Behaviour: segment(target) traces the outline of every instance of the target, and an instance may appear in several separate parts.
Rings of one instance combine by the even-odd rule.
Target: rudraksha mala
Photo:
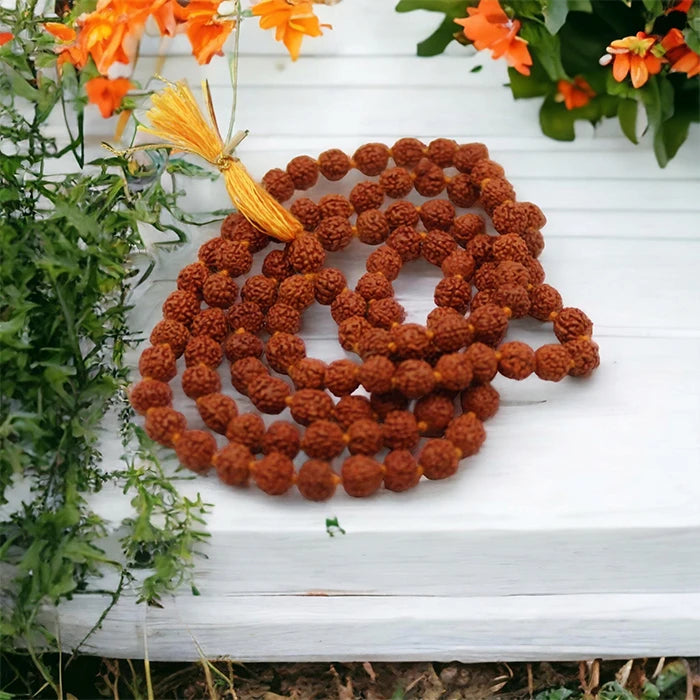
[[[225,219],[219,236],[199,247],[199,259],[178,274],[177,289],[163,303],[163,319],[155,326],[138,365],[143,379],[131,389],[133,409],[145,416],[145,430],[157,443],[174,448],[181,464],[199,473],[214,468],[222,482],[240,487],[251,481],[268,494],[284,494],[294,485],[309,500],[330,498],[340,483],[350,496],[367,497],[381,487],[400,492],[415,486],[422,476],[440,480],[456,473],[460,460],[476,453],[486,437],[482,422],[497,413],[500,395],[490,383],[496,373],[520,381],[532,374],[549,381],[589,375],[599,364],[598,347],[591,339],[592,323],[580,309],[564,307],[559,293],[544,282],[544,271],[537,258],[545,245],[540,230],[547,220],[534,203],[518,202],[501,166],[490,160],[486,146],[436,139],[428,145],[406,137],[390,148],[374,142],[360,147],[351,158],[338,149],[292,159],[285,170],[273,169],[262,178],[263,187],[281,203],[314,186],[320,175],[334,182],[356,169],[369,179],[354,186],[347,198],[333,193],[317,200],[297,197],[288,209],[303,225],[305,233],[265,256],[261,273],[239,280],[250,272],[254,257],[273,240],[236,212]],[[405,322],[405,310],[394,298],[392,284],[405,264],[421,256],[444,272],[433,293],[436,306],[423,325]],[[329,306],[341,346],[359,358],[325,362],[307,357],[304,341],[298,336],[304,310],[314,303]],[[374,248],[366,260],[366,272],[351,290],[341,270],[325,266],[326,251],[342,250],[355,237]],[[519,341],[503,342],[510,320],[528,316],[551,325],[559,342],[534,349]],[[196,404],[204,425],[229,441],[221,448],[211,431],[188,428],[184,415],[173,408],[169,382],[177,376],[177,359],[184,355],[182,388]],[[239,413],[236,401],[223,393],[217,368],[225,358],[229,361],[232,386],[250,399],[260,413],[277,415],[289,407],[292,421],[274,421],[267,428],[258,413]],[[498,235],[488,235],[485,220],[474,212],[456,213],[479,205],[489,216]],[[426,201],[419,207],[404,199],[415,189]],[[297,471],[293,461],[302,450],[308,458]],[[347,449],[339,475],[331,466]]]

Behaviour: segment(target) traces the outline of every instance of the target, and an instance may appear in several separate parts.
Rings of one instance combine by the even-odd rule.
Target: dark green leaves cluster
[[[575,121],[584,120],[595,125],[603,119],[617,116],[622,132],[634,143],[638,142],[637,124],[640,104],[646,115],[646,128],[652,131],[654,151],[658,162],[663,168],[686,140],[690,123],[700,121],[700,75],[689,78],[683,73],[670,73],[667,66],[639,89],[632,88],[629,77],[619,84],[612,77],[610,66],[601,66],[599,62],[611,41],[633,35],[641,30],[661,37],[674,27],[682,30],[688,47],[700,54],[700,2],[694,2],[687,14],[669,11],[678,0],[500,0],[504,11],[521,22],[520,36],[528,42],[533,64],[530,77],[509,69],[511,91],[516,99],[541,97],[540,124],[543,132],[554,139],[572,141],[575,137]],[[479,0],[400,0],[396,8],[400,12],[426,10],[444,14],[444,19],[432,35],[418,45],[418,55],[430,56],[442,53],[453,40],[470,44],[453,19],[467,16],[467,7],[477,5]],[[577,77],[585,79],[597,94],[585,106],[569,110],[561,100],[557,84],[561,80],[572,80]]]

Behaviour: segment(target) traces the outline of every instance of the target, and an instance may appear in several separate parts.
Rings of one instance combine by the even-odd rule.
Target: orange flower
[[[685,13],[687,14],[693,3],[693,0],[679,0],[675,5],[670,7],[666,10],[665,14],[669,14],[676,11]]]
[[[214,55],[221,55],[223,45],[235,26],[235,21],[219,16],[217,10],[220,3],[216,0],[193,0],[183,8],[176,10],[176,17],[186,20],[185,30],[192,46],[193,52],[199,64],[208,64]]]
[[[14,38],[13,34],[9,32],[0,32],[0,47],[4,45],[10,41]]]
[[[61,23],[53,22],[48,22],[43,25],[45,30],[58,39],[59,43],[55,50],[58,54],[57,66],[59,67],[67,61],[78,68],[82,68],[87,62],[87,53],[82,46],[78,45],[76,33],[74,29]]]
[[[660,43],[665,50],[665,58],[671,65],[671,71],[676,72],[686,72],[689,78],[694,76],[700,74],[700,56],[689,48],[685,42],[682,32],[678,28],[673,28],[664,36]]]
[[[150,13],[156,22],[158,26],[161,36],[167,36],[172,37],[184,28],[184,22],[179,15],[183,8],[177,2],[177,0],[159,0],[159,2],[152,3]]]
[[[573,81],[562,80],[558,81],[557,88],[558,92],[555,98],[558,102],[564,101],[567,111],[585,106],[596,94],[586,80],[580,76],[576,76]]]
[[[656,46],[656,37],[650,36],[643,32],[639,32],[634,36],[629,36],[612,42],[606,49],[607,53],[614,56],[613,71],[613,77],[618,82],[622,82],[629,73],[634,87],[639,88],[647,82],[649,75],[657,74],[661,71],[662,61],[655,52],[659,50]],[[607,65],[612,59],[604,56],[601,60],[601,65]]]
[[[523,75],[529,75],[532,62],[527,46],[527,42],[517,35],[521,25],[520,21],[509,19],[501,7],[498,0],[480,0],[477,8],[467,7],[468,18],[454,20],[463,27],[465,36],[472,41],[477,50],[491,49],[493,59],[505,57],[509,65]]]
[[[86,82],[86,91],[89,102],[98,106],[104,118],[110,117],[120,105],[123,98],[130,89],[135,86],[128,79],[124,78],[111,79],[103,77],[97,77]]]
[[[321,27],[330,27],[330,25],[320,25],[319,21],[313,11],[312,2],[304,0],[263,0],[252,7],[252,14],[261,18],[259,24],[262,29],[276,28],[275,40],[283,42],[293,61],[298,58],[304,35],[315,37],[322,35]]]

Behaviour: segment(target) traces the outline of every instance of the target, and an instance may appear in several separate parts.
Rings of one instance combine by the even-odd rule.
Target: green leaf
[[[534,696],[534,700],[565,700],[573,695],[573,691],[564,687],[554,689],[549,689],[541,692]]]
[[[539,116],[541,128],[544,134],[554,139],[564,141],[573,141],[575,138],[574,119],[572,116],[571,111],[567,110],[564,104],[556,102],[552,96],[548,96],[544,101],[540,110]]]
[[[520,33],[521,37],[530,43],[530,51],[544,69],[551,80],[556,81],[569,78],[562,63],[561,56],[561,44],[558,36],[552,36],[543,25],[531,21],[523,23]]]
[[[446,17],[434,32],[428,37],[417,44],[417,55],[423,57],[428,57],[441,54],[453,40],[458,28],[451,17]]]
[[[621,99],[619,103],[618,112],[618,117],[621,129],[626,137],[634,144],[638,143],[636,132],[636,128],[638,109],[638,103],[636,99]]]
[[[590,0],[568,0],[569,12],[580,12],[591,13],[593,12],[593,8]]]
[[[665,167],[672,156],[667,147],[667,138],[664,133],[663,123],[673,115],[674,107],[674,92],[671,83],[664,78],[655,75],[650,77],[646,85],[638,91],[645,106],[649,125],[653,133],[653,141],[654,153],[661,168]]]
[[[562,64],[569,75],[587,74],[595,70],[601,70],[598,63],[601,56],[605,54],[606,47],[618,36],[612,28],[602,20],[599,15],[571,11],[566,23],[560,30],[558,35],[562,49]]]
[[[553,35],[557,34],[560,28],[564,25],[570,8],[567,0],[542,0],[542,10],[547,30]]]
[[[454,17],[466,16],[466,9],[467,5],[472,4],[467,0],[400,0],[395,9],[398,12],[408,12],[418,10],[424,10],[436,12],[441,12]]]
[[[685,41],[689,48],[696,53],[700,53],[700,13],[698,16],[693,19],[688,18],[688,26],[683,31]]]
[[[600,689],[598,696],[599,700],[637,700],[636,696],[628,690],[620,685],[617,681],[613,681],[604,684]]]
[[[685,679],[687,673],[685,665],[682,661],[675,661],[666,665],[656,679],[654,683],[658,690],[663,693],[681,681]]]
[[[508,73],[510,81],[510,88],[515,99],[528,98],[547,95],[553,90],[553,84],[548,80],[536,77],[534,70],[529,77],[521,74],[513,68],[508,68]]]
[[[663,5],[662,0],[643,0],[643,2],[648,14],[648,19],[652,20],[658,17],[664,13],[664,9]]]

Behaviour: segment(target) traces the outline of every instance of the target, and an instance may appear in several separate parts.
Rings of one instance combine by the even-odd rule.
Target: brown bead
[[[409,359],[402,362],[398,365],[392,379],[393,386],[408,398],[413,399],[423,396],[431,392],[435,385],[435,378],[433,373],[433,369],[430,364],[422,360]]]
[[[421,235],[410,226],[398,226],[390,235],[387,240],[387,245],[396,251],[404,262],[414,260],[419,258],[421,253],[422,239]]]
[[[380,174],[379,183],[387,196],[393,199],[400,199],[407,196],[413,190],[413,180],[410,173],[404,167],[395,167],[384,171]]]
[[[504,261],[496,265],[494,269],[494,276],[495,286],[506,284],[516,284],[526,287],[529,283],[529,271],[524,265],[518,262],[510,261]]]
[[[527,344],[517,341],[512,341],[503,344],[497,349],[498,361],[498,367],[501,374],[511,379],[522,380],[528,377],[535,370],[535,355],[533,350]]]
[[[486,211],[491,215],[495,208],[507,200],[515,200],[515,192],[512,186],[507,180],[499,178],[488,178],[481,182],[480,202]]]
[[[472,299],[470,306],[472,312],[486,305],[491,305],[495,304],[494,294],[494,290],[488,289],[490,290],[484,290],[477,292]]]
[[[267,374],[268,370],[258,358],[254,357],[246,357],[232,363],[230,370],[232,384],[236,390],[247,396],[249,382],[256,374]]]
[[[573,361],[566,347],[559,344],[549,344],[539,347],[535,352],[535,372],[540,379],[550,381],[559,381],[566,377],[572,367]]]
[[[385,474],[384,475],[384,485],[386,489],[395,492],[402,492],[410,489],[416,486],[419,481],[422,474],[422,470],[411,453],[407,450],[394,450],[389,452],[384,461]]]
[[[263,343],[257,336],[245,331],[241,332],[239,331],[229,335],[224,342],[223,348],[226,356],[229,361],[233,362],[246,357],[261,357],[263,350]]]
[[[220,434],[225,434],[228,424],[232,418],[238,415],[238,409],[235,400],[221,393],[214,393],[197,398],[196,403],[200,416],[207,427]]]
[[[387,245],[382,245],[371,253],[368,257],[366,263],[366,268],[368,272],[380,272],[387,280],[392,281],[396,279],[401,271],[402,263],[401,257],[395,249]]]
[[[470,315],[468,320],[474,328],[474,335],[476,340],[485,344],[494,346],[501,342],[506,332],[508,323],[508,319],[503,309],[493,304],[488,304],[473,311]]]
[[[463,316],[453,309],[448,307],[435,307],[427,316],[426,320],[428,328],[432,330],[439,326],[444,321],[447,319],[463,319]]]
[[[475,163],[470,172],[470,176],[473,182],[478,186],[487,178],[503,178],[505,171],[501,165],[488,159],[482,159]]]
[[[366,497],[378,490],[382,483],[383,477],[383,470],[382,465],[370,457],[363,455],[355,455],[346,459],[343,464],[341,471],[341,477],[343,486],[345,490],[350,496],[357,497]]]
[[[266,318],[266,329],[271,333],[281,332],[291,334],[297,333],[301,327],[301,315],[298,310],[286,304],[276,303],[269,308]]]
[[[340,359],[330,363],[325,369],[323,377],[323,382],[328,390],[333,394],[338,397],[350,394],[356,389],[359,383],[358,372],[359,368],[357,364],[347,359]]]
[[[157,323],[148,338],[153,345],[168,344],[176,358],[180,357],[183,353],[187,344],[189,337],[189,332],[186,326],[178,321],[166,319]]]
[[[478,143],[471,143],[458,146],[453,155],[453,165],[461,172],[470,172],[477,162],[488,157],[488,149],[484,144]]]
[[[211,465],[212,459],[217,449],[217,445],[214,438],[210,433],[200,430],[189,430],[182,433],[176,442],[175,447],[176,454],[181,464],[191,470],[200,473],[205,472]]]
[[[323,419],[312,422],[307,428],[301,442],[301,447],[308,456],[312,458],[324,460],[330,460],[339,455],[344,450],[345,446],[343,432],[340,426],[332,420]]]
[[[338,339],[342,348],[346,350],[356,352],[358,348],[358,344],[360,340],[371,328],[371,326],[364,316],[351,316],[338,324]]]
[[[286,373],[289,368],[306,356],[306,352],[305,345],[302,339],[294,335],[283,332],[279,332],[274,334],[267,342],[265,346],[265,354],[269,364],[275,371]]]
[[[163,316],[165,320],[170,320],[177,321],[188,326],[199,312],[200,306],[199,298],[191,292],[180,290],[176,290],[169,295],[162,306]]]
[[[496,237],[493,241],[492,250],[493,257],[496,262],[500,262],[508,260],[523,263],[527,261],[530,257],[529,251],[525,242],[521,237],[516,234],[507,234]]]
[[[467,356],[463,353],[449,353],[441,356],[435,366],[435,372],[438,383],[441,388],[451,391],[459,391],[468,387],[472,379],[472,366]]]
[[[436,197],[445,189],[446,181],[444,173],[442,169],[427,158],[424,158],[419,161],[414,170],[415,178],[414,183],[414,187],[419,194],[424,197]]]
[[[455,449],[455,447],[449,440],[433,438],[426,442],[420,454],[418,462],[422,468],[424,475],[429,479],[434,480],[447,478],[455,474],[459,464],[458,453]]]
[[[451,276],[460,276],[467,280],[471,280],[475,272],[476,264],[473,257],[465,251],[457,249],[444,258],[441,264],[441,270],[446,277]]]
[[[472,239],[476,236],[485,234],[486,230],[485,222],[483,218],[473,213],[468,213],[455,218],[454,222],[450,230],[450,233],[458,244],[464,246]]]
[[[290,459],[284,454],[277,452],[271,452],[255,462],[252,471],[253,478],[256,484],[261,490],[270,495],[281,495],[287,492],[294,483],[295,475],[294,465]]]
[[[208,366],[214,369],[219,366],[223,358],[223,352],[221,343],[207,335],[202,335],[190,338],[184,353],[186,366],[188,367],[200,364]]]
[[[474,284],[479,291],[494,289],[497,285],[496,278],[496,271],[498,267],[498,264],[494,262],[485,262],[480,265],[476,271],[474,277]]]
[[[256,408],[263,413],[274,415],[281,413],[287,406],[286,400],[290,395],[290,387],[281,379],[267,375],[257,374],[251,378],[248,384],[248,393],[249,397]]]
[[[259,305],[253,302],[242,302],[232,306],[228,311],[227,318],[229,327],[234,331],[243,329],[253,334],[259,333],[264,326],[264,315]]]
[[[384,393],[389,392],[393,389],[392,380],[395,369],[394,364],[387,357],[380,355],[376,355],[366,359],[358,371],[358,379],[367,392],[374,393]]]
[[[456,251],[457,245],[451,235],[442,230],[434,229],[428,232],[422,243],[421,252],[425,260],[434,265],[440,266],[445,259],[452,253]]]
[[[227,445],[216,453],[212,459],[212,462],[215,467],[218,477],[223,483],[233,486],[243,486],[248,483],[250,470],[250,466],[253,461],[253,456],[248,448],[243,445],[234,442]]]
[[[412,203],[404,200],[399,200],[389,205],[385,211],[385,215],[390,228],[392,230],[401,226],[406,226],[413,227],[419,222],[419,211]]]
[[[192,321],[190,329],[192,336],[207,335],[221,343],[227,335],[229,327],[227,317],[225,313],[221,308],[206,308],[199,312]]]
[[[333,417],[344,430],[347,430],[351,424],[359,420],[368,419],[373,419],[373,415],[369,399],[364,396],[356,395],[348,395],[341,398],[336,405],[334,410]]]
[[[451,167],[453,164],[453,158],[458,145],[454,140],[443,138],[438,138],[430,142],[427,151],[427,157],[441,168]]]
[[[220,237],[216,237],[211,239],[200,246],[198,250],[198,259],[209,267],[216,267],[217,263],[219,249],[225,240]]]
[[[319,168],[322,175],[327,179],[331,181],[336,181],[341,179],[348,173],[351,168],[351,162],[347,155],[338,149],[330,149],[320,154],[318,161]]]
[[[366,301],[362,295],[353,291],[347,290],[337,296],[331,304],[331,315],[334,321],[338,324],[344,320],[353,316],[364,316],[367,305]]]
[[[263,177],[262,182],[263,186],[271,196],[279,202],[284,202],[293,196],[295,189],[294,181],[288,173],[278,168],[269,170]]]
[[[237,442],[247,447],[252,452],[256,452],[260,451],[265,432],[265,426],[262,420],[258,414],[250,413],[243,413],[231,419],[226,430],[226,438],[232,442]]]
[[[493,297],[493,302],[499,306],[510,310],[511,317],[515,319],[524,317],[528,314],[531,304],[528,290],[523,286],[516,284],[503,284],[494,290]]]
[[[204,301],[211,307],[229,308],[234,302],[238,293],[238,287],[235,281],[226,273],[217,273],[208,277],[202,289],[203,297]]]
[[[598,345],[588,339],[581,338],[563,343],[572,360],[574,364],[569,370],[569,376],[583,377],[590,375],[600,364]]]
[[[243,301],[256,303],[263,311],[269,309],[270,306],[275,303],[277,296],[277,285],[276,281],[261,274],[257,274],[250,277],[246,280],[241,290],[241,297]]]
[[[414,407],[414,413],[420,432],[426,435],[438,435],[442,434],[454,415],[454,403],[452,397],[443,392],[434,392],[424,396],[417,401]]]
[[[431,340],[426,328],[418,324],[410,323],[392,327],[389,332],[392,340],[395,345],[395,351],[398,356],[407,359],[422,359],[430,351]]]
[[[209,275],[209,271],[206,265],[200,261],[188,265],[182,269],[177,276],[177,288],[195,294],[199,294]]]
[[[485,262],[490,261],[492,257],[493,237],[485,234],[479,234],[474,237],[466,244],[465,249],[467,253],[471,254],[478,266],[482,265]]]
[[[367,301],[393,297],[394,291],[390,281],[381,272],[368,272],[361,276],[356,285],[356,292],[360,294]]]
[[[447,306],[455,309],[462,314],[468,310],[471,296],[471,284],[467,282],[459,276],[444,277],[435,288],[434,299],[436,306]]]
[[[283,280],[280,284],[277,297],[278,302],[294,308],[300,311],[312,305],[314,301],[314,282],[313,278],[302,275],[295,274]]]
[[[521,235],[527,246],[529,254],[534,258],[537,258],[541,254],[545,247],[544,237],[540,231],[532,229],[526,232]]]
[[[420,217],[426,230],[437,229],[445,231],[450,230],[455,218],[455,211],[454,207],[449,201],[442,199],[435,199],[425,202],[420,209]]]
[[[388,329],[395,324],[403,322],[406,316],[404,308],[393,298],[383,298],[385,299],[374,300],[369,305],[366,317],[369,322],[374,326]]]
[[[370,405],[374,414],[376,415],[378,419],[383,421],[389,413],[396,411],[403,411],[408,407],[409,401],[404,395],[397,391],[392,391],[387,393],[372,393],[370,399]]]
[[[343,196],[338,194],[329,194],[321,197],[318,204],[322,220],[323,219],[334,217],[340,217],[346,220],[354,213],[353,207],[349,200]]]
[[[391,147],[391,154],[394,161],[398,166],[403,166],[412,167],[423,157],[427,151],[425,144],[414,138],[401,138]]]
[[[299,198],[292,203],[289,209],[290,213],[298,219],[306,231],[312,231],[317,227],[320,222],[321,218],[320,210],[317,204],[307,198]]]
[[[384,442],[383,431],[381,427],[376,421],[369,419],[361,419],[353,422],[348,428],[347,432],[348,448],[351,454],[362,454],[371,456],[379,452],[383,447]]]
[[[147,434],[151,439],[166,447],[173,447],[173,438],[180,435],[186,430],[187,424],[185,417],[182,413],[176,411],[168,406],[159,406],[149,408],[146,412],[146,418],[144,427]]]
[[[334,216],[322,220],[316,229],[315,233],[320,243],[326,251],[335,251],[343,249],[351,242],[353,235],[353,230],[351,225],[347,219],[339,216]]]
[[[282,453],[293,460],[299,452],[301,444],[300,436],[298,428],[292,424],[286,421],[274,421],[269,425],[265,434],[262,440],[262,453],[267,454],[274,452]]]
[[[390,343],[392,342],[389,331],[381,328],[373,328],[359,340],[358,346],[358,353],[364,360],[375,355],[382,355],[386,356],[391,354]]]
[[[325,268],[317,273],[314,282],[314,295],[319,304],[326,305],[330,305],[335,299],[347,286],[347,282],[343,273],[339,270],[335,268]]]
[[[456,313],[437,320],[430,326],[433,333],[432,341],[435,347],[441,352],[453,352],[462,348],[470,343],[472,339],[472,332],[466,319]]]
[[[372,182],[361,182],[354,186],[351,191],[349,199],[356,212],[360,213],[368,210],[377,209],[382,205],[384,198],[384,191],[378,183]]]
[[[562,343],[584,337],[588,337],[592,335],[593,325],[591,321],[584,312],[577,308],[571,307],[567,307],[559,311],[554,320],[553,327],[554,332],[558,340]]]
[[[222,223],[221,237],[226,240],[237,241],[241,243],[247,244],[248,250],[253,254],[263,250],[270,242],[270,237],[263,231],[259,229],[241,215],[239,214],[232,214]]]
[[[176,359],[172,349],[167,343],[146,348],[140,356],[138,365],[140,374],[144,377],[146,377],[164,382],[168,382],[176,376],[177,372],[176,363]]]
[[[216,254],[215,267],[221,271],[226,271],[234,278],[244,274],[248,273],[252,266],[252,256],[247,246],[243,242],[223,241],[217,249]]]
[[[369,209],[360,213],[357,218],[356,228],[358,238],[364,243],[368,245],[377,245],[385,241],[390,232],[389,224],[384,213],[376,209]]]
[[[304,233],[291,241],[287,250],[287,255],[290,263],[294,270],[301,273],[305,273],[316,272],[322,267],[325,260],[325,252],[319,240],[312,234]]]
[[[322,361],[311,358],[303,358],[289,368],[288,373],[294,384],[297,389],[305,388],[320,389],[324,388],[324,379],[326,371],[326,365]]]
[[[301,155],[294,158],[289,162],[286,169],[294,184],[295,189],[300,190],[305,190],[314,186],[318,180],[319,170],[319,166],[313,158],[305,155]]]
[[[496,414],[498,410],[500,401],[500,396],[497,390],[489,383],[473,386],[466,389],[461,393],[460,402],[464,413],[474,413],[480,421],[484,421]]]
[[[235,240],[234,231],[241,221],[244,220],[244,216],[239,212],[232,212],[225,217],[225,218],[222,222],[220,232],[221,238],[228,240]]]
[[[355,152],[352,159],[356,168],[366,176],[375,176],[380,174],[387,166],[390,155],[390,150],[384,144],[378,143],[370,143],[362,146]]]
[[[530,218],[528,208],[523,203],[507,200],[496,207],[493,212],[492,216],[492,220],[494,227],[499,234],[516,234],[521,235],[530,228]]]
[[[528,269],[530,276],[530,283],[534,285],[541,284],[544,282],[545,276],[544,270],[540,262],[534,258],[530,258],[525,264]]]
[[[385,445],[390,449],[411,449],[418,442],[419,436],[417,424],[415,417],[411,412],[404,410],[395,410],[387,414],[382,425]]]
[[[323,391],[311,389],[303,389],[298,391],[293,395],[290,406],[292,416],[295,421],[303,425],[308,425],[315,421],[323,419],[329,419],[332,417],[334,405],[332,399]]]
[[[447,193],[450,201],[456,206],[463,208],[473,207],[479,198],[480,193],[479,189],[473,182],[470,175],[465,173],[461,173],[450,179],[447,185]]]
[[[219,392],[221,388],[221,382],[218,373],[206,365],[198,365],[193,367],[189,367],[185,369],[182,375],[182,387],[185,394],[190,398],[195,399],[201,396],[213,393]]]
[[[477,453],[484,441],[486,436],[482,423],[473,413],[467,413],[454,418],[450,423],[445,433],[445,438],[451,442],[457,449],[461,450],[463,457],[467,457]]]
[[[534,229],[541,229],[546,225],[547,221],[546,217],[538,206],[530,202],[521,202],[520,205],[527,210],[529,222],[529,228]]]
[[[322,501],[327,500],[333,496],[340,480],[332,470],[328,463],[320,460],[309,460],[303,464],[298,473],[296,483],[297,488],[303,497],[312,501]]]
[[[494,349],[482,343],[478,342],[472,344],[466,349],[465,353],[471,364],[473,377],[474,381],[480,383],[490,382],[497,373],[498,363]]]

